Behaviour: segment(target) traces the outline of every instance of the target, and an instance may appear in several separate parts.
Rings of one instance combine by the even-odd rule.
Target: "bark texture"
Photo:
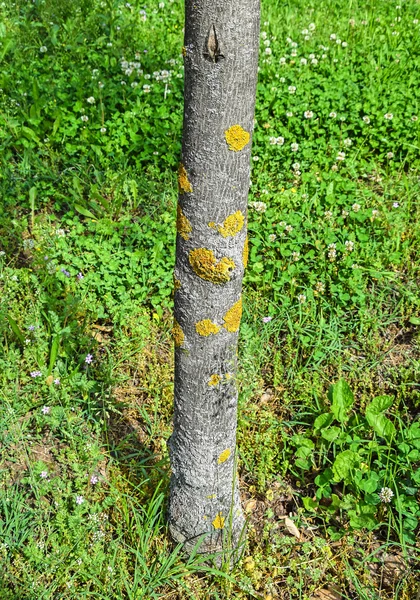
[[[243,535],[245,522],[240,501],[235,464],[237,409],[237,387],[236,382],[238,334],[242,310],[241,287],[247,256],[247,201],[250,178],[250,161],[259,51],[259,0],[186,0],[184,61],[185,66],[184,119],[182,155],[178,176],[179,185],[174,306],[175,377],[174,428],[169,444],[172,471],[168,515],[171,536],[190,550],[202,534],[207,534],[199,551],[210,552],[225,549],[227,542],[234,549]]]

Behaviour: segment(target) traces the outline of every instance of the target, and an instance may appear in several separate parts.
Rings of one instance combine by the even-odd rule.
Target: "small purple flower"
[[[262,320],[264,323],[267,323],[271,321],[273,317],[271,316],[266,316],[268,317],[263,317]]]
[[[48,473],[47,471],[43,471],[40,473],[40,477],[44,479],[48,477]]]
[[[84,501],[84,497],[79,495],[77,495],[76,498],[76,503],[77,505],[81,505]]]
[[[91,364],[93,360],[93,356],[90,354],[88,354],[85,359],[85,363],[90,364]]]
[[[82,280],[84,277],[82,273],[80,271],[77,275],[77,279],[80,280]]]
[[[92,475],[90,479],[90,483],[93,485],[97,484],[99,480],[99,479],[96,475]]]
[[[393,208],[398,208],[399,207],[399,203],[398,202],[394,202],[393,204]]]
[[[69,271],[63,268],[62,267],[61,271],[66,277],[70,277],[70,275]]]
[[[29,332],[30,331],[34,331],[35,329],[35,325],[32,325],[28,327]]]
[[[48,406],[43,406],[41,410],[41,412],[45,415],[50,413],[50,407]]]
[[[34,378],[41,377],[42,375],[41,371],[32,371],[30,374],[30,376]]]
[[[60,383],[60,378],[56,378],[55,380],[54,378],[54,384],[56,385],[60,385],[61,381]]]

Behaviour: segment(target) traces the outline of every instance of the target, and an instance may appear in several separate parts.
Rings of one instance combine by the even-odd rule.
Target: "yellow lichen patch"
[[[230,373],[226,373],[225,376],[226,380],[230,380],[231,379],[233,375]]]
[[[216,494],[214,493],[212,494],[207,496],[207,499],[214,499],[216,498]]]
[[[174,275],[173,279],[174,285],[174,290],[175,292],[180,289],[181,285],[181,283],[179,279],[177,279]]]
[[[245,220],[244,216],[241,211],[237,211],[229,216],[224,220],[223,226],[217,226],[217,230],[223,237],[234,236],[242,229]]]
[[[231,450],[229,449],[225,449],[220,455],[218,459],[218,464],[221,464],[225,462],[229,457],[231,453]]]
[[[222,284],[228,282],[230,279],[230,273],[235,267],[234,261],[226,257],[224,257],[217,263],[213,251],[203,248],[199,248],[190,251],[189,256],[189,261],[196,275],[205,280],[217,284]]]
[[[249,250],[248,236],[246,236],[242,254],[243,264],[244,268],[246,268],[248,262]]]
[[[184,240],[189,240],[189,234],[192,230],[191,224],[187,218],[183,213],[181,208],[178,203],[177,212],[177,219],[176,223],[177,231]]]
[[[209,221],[208,226],[214,229],[217,229],[217,227],[215,223],[216,222],[210,222]]]
[[[242,298],[240,298],[226,313],[223,319],[225,323],[224,326],[227,331],[232,332],[236,332],[239,328],[240,323],[242,314]]]
[[[172,334],[176,348],[183,345],[185,337],[181,327],[175,318],[172,330]]]
[[[240,125],[237,124],[232,126],[227,130],[225,132],[225,138],[230,150],[237,151],[241,150],[248,144],[250,140],[250,136],[249,132],[245,131]]]
[[[214,323],[209,319],[205,319],[196,323],[195,327],[198,334],[202,336],[208,336],[212,334],[217,334],[220,330],[220,326]]]
[[[187,172],[184,165],[181,162],[178,169],[178,180],[179,190],[180,192],[189,193],[193,191],[192,186],[188,178]]]
[[[221,377],[217,374],[212,374],[207,385],[212,386],[219,385],[217,384],[221,381]]]
[[[225,520],[225,518],[223,517],[221,512],[219,512],[212,523],[215,529],[223,529]]]

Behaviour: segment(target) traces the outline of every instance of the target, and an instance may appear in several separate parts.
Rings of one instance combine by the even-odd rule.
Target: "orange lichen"
[[[178,203],[177,212],[177,218],[176,225],[177,231],[184,240],[189,240],[189,234],[192,230],[191,224],[187,218],[183,213],[181,208]]]
[[[224,526],[225,518],[223,517],[221,512],[219,512],[216,516],[212,523],[215,529],[223,529]]]
[[[175,275],[174,274],[173,280],[174,286],[174,290],[175,292],[179,290],[181,286],[181,284],[180,280],[175,277]]]
[[[188,178],[187,172],[184,165],[181,163],[179,164],[178,173],[178,181],[179,189],[180,193],[189,193],[193,191],[192,185],[191,184]]]
[[[189,256],[189,261],[196,275],[205,280],[217,284],[222,284],[228,282],[230,278],[231,271],[235,268],[234,260],[224,257],[217,263],[213,251],[203,248],[199,248],[190,251]]]
[[[218,459],[218,464],[221,464],[225,462],[229,457],[231,453],[231,450],[229,449],[225,449],[220,455]]]
[[[237,124],[232,126],[227,130],[225,131],[225,135],[226,141],[230,150],[236,151],[240,151],[248,144],[250,140],[250,136],[249,132],[245,131],[240,125]]]
[[[208,226],[217,230],[223,237],[234,236],[242,229],[245,220],[244,216],[241,211],[236,211],[236,212],[228,216],[224,221],[223,225],[217,225],[213,222],[209,222]]]
[[[207,385],[212,386],[218,385],[221,380],[221,377],[217,374],[212,374]]]
[[[205,319],[196,323],[195,327],[198,334],[202,336],[208,336],[213,334],[217,334],[221,329],[218,325],[214,323],[209,319]]]
[[[172,335],[176,347],[182,346],[183,342],[184,344],[185,337],[181,327],[175,318],[172,330]]]
[[[249,250],[248,236],[246,236],[242,254],[243,264],[244,268],[246,268],[248,262]]]
[[[225,323],[224,326],[227,331],[231,332],[235,332],[239,329],[242,313],[242,296],[229,310],[228,310],[223,318]]]

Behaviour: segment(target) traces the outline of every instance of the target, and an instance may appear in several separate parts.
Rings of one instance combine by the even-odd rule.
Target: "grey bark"
[[[243,538],[245,522],[241,506],[235,462],[237,407],[238,394],[236,380],[238,331],[241,312],[241,292],[246,250],[247,201],[250,178],[250,161],[259,51],[259,0],[186,0],[184,62],[185,68],[184,115],[182,154],[179,176],[180,191],[178,208],[174,308],[175,370],[173,433],[168,443],[172,470],[168,511],[168,522],[172,537],[190,551],[201,535],[206,534],[199,552],[212,552],[226,549],[226,543],[235,550]]]

